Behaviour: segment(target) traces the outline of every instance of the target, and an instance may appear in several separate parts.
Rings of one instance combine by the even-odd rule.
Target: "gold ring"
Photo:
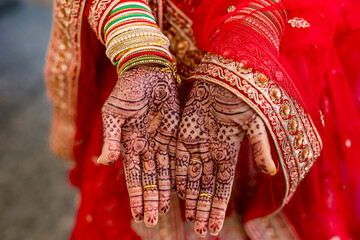
[[[208,193],[203,193],[199,194],[199,197],[203,196],[211,199],[213,198],[213,195]]]
[[[157,187],[157,185],[155,184],[151,184],[153,185],[149,185],[143,186],[143,189],[152,188],[153,187]]]
[[[202,164],[202,161],[197,159],[190,159],[190,161],[191,161]]]

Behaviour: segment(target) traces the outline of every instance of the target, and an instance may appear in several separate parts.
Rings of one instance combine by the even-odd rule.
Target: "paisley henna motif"
[[[174,79],[169,73],[154,70],[150,67],[140,67],[127,71],[121,75],[112,93],[104,105],[102,111],[104,135],[104,142],[100,162],[105,165],[113,163],[119,158],[121,153],[123,158],[127,185],[130,199],[130,204],[133,217],[137,222],[144,221],[147,226],[151,227],[156,225],[158,220],[158,212],[165,213],[169,210],[170,200],[170,158],[174,159],[175,152],[173,140],[176,136],[179,117],[179,103]]]
[[[254,149],[255,162],[264,173],[276,174],[275,165],[271,158],[270,148],[264,123],[248,105],[224,88],[211,83],[196,81],[185,106],[180,124],[178,136],[176,172],[176,180],[178,195],[186,200],[186,219],[191,222],[195,221],[195,231],[198,236],[205,236],[208,231],[213,235],[217,235],[222,228],[234,178],[236,164],[241,143],[246,134]]]

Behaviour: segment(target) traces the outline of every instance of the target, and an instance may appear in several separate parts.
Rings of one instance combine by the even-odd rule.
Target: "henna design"
[[[274,169],[274,164],[271,159],[270,150],[265,127],[262,121],[254,111],[244,102],[224,88],[213,84],[200,81],[196,81],[193,86],[183,112],[179,127],[177,151],[176,178],[177,191],[179,196],[186,199],[185,206],[185,216],[188,221],[195,221],[195,231],[198,236],[205,236],[208,231],[213,235],[217,235],[222,228],[234,178],[239,149],[245,133],[254,149],[255,162],[265,172],[272,172],[268,169]],[[191,160],[198,159],[201,163]]]
[[[143,66],[129,70],[120,76],[111,94],[104,105],[102,110],[104,137],[104,141],[101,159],[101,164],[109,164],[115,162],[119,157],[121,152],[123,157],[126,180],[129,194],[131,211],[136,222],[144,221],[147,227],[156,226],[158,219],[158,212],[165,213],[169,210],[170,200],[170,161],[168,153],[170,148],[169,144],[171,140],[176,137],[179,118],[179,104],[175,82],[169,73],[154,70],[150,67]],[[172,157],[175,151],[173,149]]]
[[[176,161],[176,151],[177,139],[174,137],[173,137],[170,142],[168,152],[170,160],[170,173],[171,187],[171,191],[176,191],[176,175],[175,171]]]

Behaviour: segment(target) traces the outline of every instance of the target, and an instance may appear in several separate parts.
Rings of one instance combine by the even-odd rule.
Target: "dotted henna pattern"
[[[261,171],[274,173],[275,167],[271,157],[269,144],[264,123],[249,106],[227,90],[217,85],[200,81],[196,81],[193,86],[184,109],[180,123],[178,133],[176,172],[176,184],[179,197],[185,198],[185,215],[187,220],[195,223],[195,231],[198,236],[205,236],[208,231],[213,235],[217,235],[222,228],[234,178],[236,164],[241,142],[246,134],[254,149],[255,160]]]
[[[158,219],[158,212],[165,213],[169,210],[170,201],[171,181],[170,176],[172,171],[173,177],[172,184],[175,185],[175,163],[177,126],[179,121],[180,109],[175,82],[169,73],[155,70],[150,67],[140,67],[129,70],[120,76],[111,94],[104,105],[102,111],[104,135],[104,141],[101,159],[101,163],[110,164],[116,161],[122,154],[128,191],[130,199],[130,205],[133,216],[136,222],[144,221],[147,227],[156,226]],[[174,170],[169,170],[171,165]]]

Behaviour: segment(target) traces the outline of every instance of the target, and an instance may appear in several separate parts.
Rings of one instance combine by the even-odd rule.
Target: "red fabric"
[[[118,161],[110,167],[104,166],[100,166],[96,164],[97,157],[101,154],[102,140],[102,128],[101,107],[111,92],[117,80],[117,75],[116,70],[105,54],[105,48],[96,37],[94,32],[91,30],[86,18],[84,17],[82,26],[82,59],[79,83],[78,107],[76,123],[77,127],[76,131],[74,153],[76,161],[76,166],[70,173],[70,182],[79,189],[80,195],[79,207],[74,227],[71,238],[73,240],[85,240],[127,239],[131,240],[139,238],[136,233],[132,230],[131,225],[132,218],[130,210],[128,194],[126,187],[122,161]],[[89,4],[85,12],[87,14]]]
[[[288,10],[288,18],[301,17],[305,19],[311,24],[310,28],[293,28],[287,24],[280,47],[279,67],[283,67],[290,75],[293,82],[278,82],[281,86],[289,92],[306,107],[321,133],[324,146],[322,154],[285,209],[287,216],[302,239],[329,239],[337,235],[343,239],[360,239],[360,189],[360,182],[356,172],[360,167],[360,140],[359,93],[360,95],[359,62],[360,57],[359,46],[360,38],[357,2],[319,1],[294,1],[286,0],[280,5],[275,5],[276,9],[282,8]],[[80,74],[76,140],[77,144],[74,148],[76,167],[70,172],[70,179],[73,185],[80,189],[80,204],[71,240],[139,239],[131,227],[131,215],[121,160],[109,167],[94,164],[101,151],[102,139],[101,107],[112,89],[117,79],[116,69],[105,56],[105,49],[97,39],[86,21],[86,16],[90,0],[83,20],[82,39],[82,66]],[[251,33],[255,40],[250,44],[265,43],[262,48],[267,49],[272,57],[277,56],[267,43],[250,31],[243,35],[243,28],[233,23],[221,25],[223,21],[233,14],[226,11],[230,5],[241,7],[250,1],[228,0],[195,0],[191,1],[173,0],[175,4],[194,20],[194,30],[198,46],[202,49],[239,60],[247,53],[238,46],[233,46],[233,40]],[[281,191],[277,179],[261,174],[253,164],[248,145],[244,143],[239,161],[246,166],[246,171],[238,169],[231,207],[248,220],[258,216],[266,215],[276,207],[276,191]],[[321,124],[319,110],[324,114],[325,128]],[[270,202],[264,202],[263,195],[272,196]],[[268,185],[261,184],[264,180]],[[260,69],[264,66],[254,66]],[[185,102],[185,96],[180,99]],[[354,103],[356,97],[358,106]]]
[[[294,28],[287,24],[280,47],[279,65],[274,64],[269,68],[256,64],[257,60],[264,62],[274,56],[274,49],[267,44],[265,39],[240,25],[236,22],[222,23],[235,13],[228,13],[227,9],[231,4],[237,8],[246,5],[248,1],[224,1],[204,0],[199,8],[195,10],[193,27],[198,46],[202,49],[240,61],[247,58],[253,59],[252,64],[255,69],[261,69],[271,73],[272,67],[283,67],[291,77],[292,81],[281,82],[278,78],[271,77],[302,104],[306,107],[322,136],[324,147],[322,155],[310,172],[285,210],[289,218],[300,236],[304,239],[329,239],[335,236],[345,239],[352,237],[356,239],[360,237],[360,230],[355,226],[360,226],[359,195],[360,183],[359,178],[356,172],[360,164],[360,137],[360,116],[353,97],[359,98],[358,91],[352,91],[351,86],[358,86],[359,82],[360,53],[359,48],[355,42],[359,43],[359,2],[341,1],[294,1],[286,0],[268,9],[285,9],[288,13],[288,19],[299,17],[304,18],[312,25],[308,28]],[[250,206],[257,203],[241,201],[246,210],[245,219],[249,219],[258,214],[258,209],[252,210]],[[251,45],[264,49],[265,53],[254,55]],[[325,127],[321,126],[320,109],[324,115]],[[263,195],[259,190],[257,194]],[[262,214],[267,214],[265,209]]]

